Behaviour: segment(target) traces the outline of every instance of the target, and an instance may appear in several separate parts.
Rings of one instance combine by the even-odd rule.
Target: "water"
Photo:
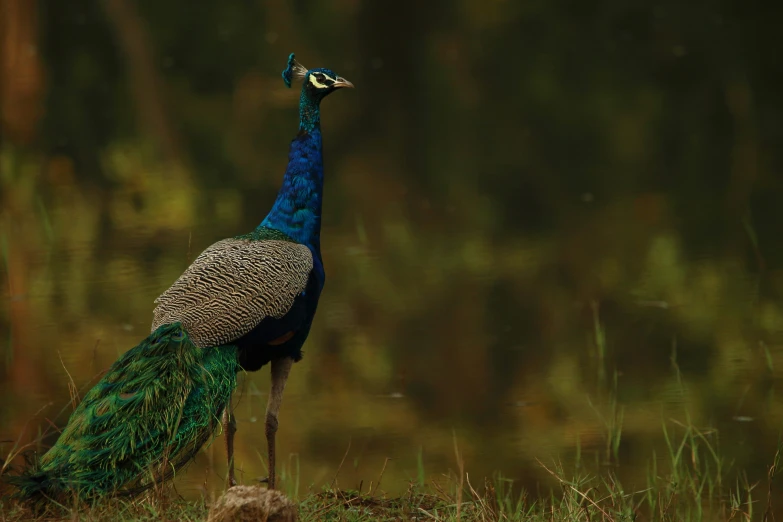
[[[136,13],[120,0],[104,12],[93,5],[20,3],[16,50],[6,52],[27,75],[4,76],[4,111],[0,185],[0,440],[28,442],[48,430],[40,445],[50,445],[71,411],[69,382],[83,392],[95,376],[148,333],[154,299],[213,241],[253,229],[271,205],[285,166],[288,142],[296,131],[296,93],[285,89],[278,75],[292,49],[307,67],[327,66],[357,84],[355,92],[338,92],[323,103],[326,169],[323,246],[328,281],[302,362],[294,366],[281,409],[278,449],[285,488],[369,485],[384,469],[381,489],[400,494],[411,481],[438,479],[456,468],[455,442],[474,480],[500,473],[533,490],[553,483],[539,462],[593,470],[611,468],[636,489],[645,488],[649,462],[666,463],[664,428],[677,435],[685,424],[695,426],[752,482],[765,476],[779,439],[783,408],[778,398],[783,367],[783,251],[779,237],[781,183],[779,79],[768,74],[781,36],[763,31],[774,16],[736,17],[724,7],[693,14],[672,3],[633,7],[606,1],[587,10],[510,2],[337,3],[333,6],[214,6],[200,11],[169,3],[141,2]],[[244,377],[234,400],[238,423],[237,460],[243,482],[266,476],[262,418],[269,386],[268,369]],[[224,470],[221,438],[176,480],[186,496],[220,490]]]

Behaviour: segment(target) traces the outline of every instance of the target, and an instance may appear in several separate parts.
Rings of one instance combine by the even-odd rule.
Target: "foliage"
[[[459,472],[434,479],[426,487],[410,483],[406,492],[398,497],[390,497],[380,489],[384,468],[378,478],[365,489],[345,490],[336,487],[339,469],[330,486],[309,491],[298,504],[301,521],[340,521],[344,522],[408,520],[541,522],[554,520],[572,522],[616,522],[633,520],[668,521],[715,521],[768,519],[773,513],[773,481],[779,470],[779,451],[770,464],[766,484],[762,488],[741,479],[733,483],[727,482],[723,459],[708,433],[704,433],[692,426],[680,426],[673,430],[664,426],[664,436],[671,445],[665,459],[650,461],[647,483],[638,488],[624,486],[613,470],[592,474],[578,470],[569,475],[561,464],[550,466],[538,463],[554,480],[554,487],[537,497],[515,486],[513,481],[499,475],[474,486],[455,445]],[[89,506],[75,502],[72,507],[52,505],[34,512],[18,504],[0,505],[0,515],[4,521],[29,520],[87,520],[111,518],[117,520],[205,520],[210,503],[204,498],[189,502],[177,496],[172,488],[159,488],[136,500],[111,500]]]

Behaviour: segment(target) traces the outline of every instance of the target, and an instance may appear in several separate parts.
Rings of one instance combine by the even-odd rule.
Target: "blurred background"
[[[501,474],[545,495],[552,480],[536,461],[591,470],[614,469],[629,487],[643,487],[651,465],[667,451],[664,433],[695,425],[718,448],[730,473],[744,473],[751,483],[766,476],[783,427],[783,203],[783,63],[782,5],[740,2],[509,0],[377,0],[208,2],[135,0],[0,1],[0,449],[5,456],[16,442],[46,449],[72,410],[71,391],[84,392],[100,372],[149,333],[154,299],[213,241],[252,230],[270,208],[285,169],[289,142],[296,132],[298,91],[286,89],[279,76],[292,50],[306,67],[330,67],[357,86],[328,98],[322,106],[326,175],[322,244],[328,279],[303,360],[292,371],[281,411],[278,453],[286,487],[330,484],[340,466],[339,484],[351,488],[376,479],[388,458],[381,488],[395,494],[456,469],[455,437],[471,478]],[[238,421],[237,460],[244,483],[266,475],[263,417],[270,377],[267,369],[244,377],[234,400]],[[218,439],[176,480],[185,496],[223,488],[223,443]]]

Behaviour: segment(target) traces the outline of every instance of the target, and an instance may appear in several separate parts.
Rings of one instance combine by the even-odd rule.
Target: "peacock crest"
[[[289,55],[287,67],[282,74],[283,79],[287,87],[291,88],[293,80],[303,81],[307,74],[308,70],[295,59],[295,52]]]

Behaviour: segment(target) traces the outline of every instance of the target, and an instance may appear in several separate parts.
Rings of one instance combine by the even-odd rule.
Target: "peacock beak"
[[[338,88],[354,88],[354,85],[349,81],[341,77],[337,77],[333,85],[333,88],[337,89]]]

